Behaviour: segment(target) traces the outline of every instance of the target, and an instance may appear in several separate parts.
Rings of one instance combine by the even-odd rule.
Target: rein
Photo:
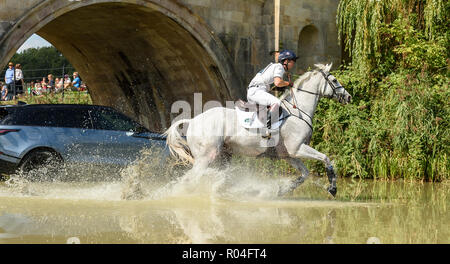
[[[293,116],[298,118],[306,123],[311,129],[312,132],[313,130],[312,124],[311,124],[305,120],[302,116],[293,114],[286,106],[285,103],[286,102],[291,105],[294,109],[298,109],[299,111],[307,116],[308,116],[312,123],[312,117],[305,112],[296,106],[298,105],[295,94],[294,94],[291,89],[291,94],[294,102],[292,103],[285,99],[281,102],[285,105],[286,109],[289,113],[290,114],[283,118],[279,120],[283,120],[289,118],[287,117]],[[327,74],[321,70],[318,71],[322,74],[326,81],[324,89],[325,92],[326,87],[327,83],[332,88],[333,94],[328,98],[332,98],[335,96],[337,97],[340,102],[342,98],[342,94],[337,94],[336,91],[338,89],[343,88],[343,86],[340,86],[336,87],[328,78],[331,74],[329,73]],[[314,95],[319,95],[320,97],[320,94],[297,88],[297,90],[303,92]]]

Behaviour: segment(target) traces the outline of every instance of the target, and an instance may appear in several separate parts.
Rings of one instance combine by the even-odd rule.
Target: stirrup
[[[263,138],[269,140],[271,139],[271,131],[270,133],[268,129],[267,132],[264,134],[260,136]]]
[[[265,133],[261,135],[262,138],[269,139],[272,137],[272,133],[271,133],[269,128],[266,128],[266,131],[263,132]]]

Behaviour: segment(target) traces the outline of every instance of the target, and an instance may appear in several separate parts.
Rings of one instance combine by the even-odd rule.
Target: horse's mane
[[[293,85],[293,88],[298,89],[301,85],[309,80],[316,74],[320,71],[319,70],[329,71],[329,68],[331,68],[331,64],[329,65],[319,64],[315,64],[316,69],[307,72],[302,75],[297,79],[295,81]],[[283,94],[281,97],[282,98],[287,98],[290,94],[290,92],[288,88]]]

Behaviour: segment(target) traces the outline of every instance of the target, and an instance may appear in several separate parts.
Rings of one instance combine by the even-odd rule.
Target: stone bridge
[[[246,86],[256,72],[274,59],[269,52],[275,49],[274,12],[274,0],[74,0],[0,0],[0,65],[3,69],[19,47],[34,33],[44,38],[64,54],[89,86],[89,91],[95,104],[113,106],[134,117],[150,128],[158,132],[168,127],[175,114],[170,112],[172,103],[177,100],[186,100],[192,104],[195,92],[202,93],[203,102],[211,100],[225,101],[245,98]],[[303,70],[317,62],[333,62],[335,66],[340,63],[341,49],[337,41],[336,14],[338,0],[281,0],[279,26],[279,42],[281,46],[296,51],[300,57],[296,71]]]

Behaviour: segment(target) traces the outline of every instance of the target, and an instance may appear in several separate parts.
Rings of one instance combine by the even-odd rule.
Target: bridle
[[[336,96],[336,99],[337,97],[340,103],[344,98],[343,99],[343,94],[339,94],[335,91],[339,89],[344,89],[343,85],[336,86],[330,81],[328,77],[332,74],[326,73],[322,70],[318,70],[322,75],[326,81],[325,86],[323,91],[327,91],[326,90],[327,83],[332,88],[332,92],[333,92],[331,96],[325,96],[328,98],[332,98]],[[312,117],[305,112],[296,106],[298,105],[295,94],[294,92],[293,94],[291,89],[291,94],[293,99],[293,103],[292,103],[285,99],[283,99],[282,103],[285,104],[285,102],[289,103],[294,109],[298,109],[301,113],[305,114],[311,121],[312,123]],[[293,114],[286,106],[286,109],[289,113],[290,114],[280,120],[286,119],[291,116],[293,116],[298,118],[303,121],[311,128],[311,132],[313,129],[312,124],[311,124],[304,119],[301,115],[297,115]],[[321,95],[318,93],[312,92],[298,88],[297,87],[297,91],[299,91],[314,95]]]
[[[328,98],[331,98],[336,97],[340,103],[341,102],[342,102],[344,93],[339,94],[335,91],[339,89],[343,89],[345,88],[341,85],[340,85],[336,87],[333,82],[330,81],[328,77],[332,74],[328,73],[326,73],[322,70],[319,70],[319,71],[323,76],[325,78],[326,82],[324,89],[325,92],[326,90],[326,84],[329,84],[332,89],[332,93],[333,92],[331,96],[328,96]],[[299,91],[303,91],[305,90],[300,90],[299,88]]]

